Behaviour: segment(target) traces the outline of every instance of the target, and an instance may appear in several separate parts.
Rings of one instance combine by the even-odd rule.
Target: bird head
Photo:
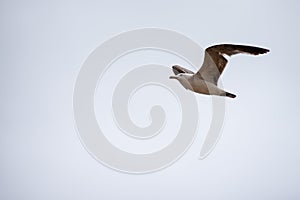
[[[180,74],[170,76],[169,78],[171,79],[175,79],[180,80],[186,79],[185,74],[183,73],[178,73]]]
[[[169,78],[171,79],[175,79],[179,81],[180,83],[185,85],[187,84],[189,85],[190,83],[189,82],[193,75],[192,74],[182,73],[178,73],[180,74],[170,76]]]
[[[190,82],[193,75],[192,74],[182,73],[178,73],[180,74],[170,76],[169,78],[171,79],[175,79],[179,81],[183,86],[186,89],[192,89],[192,87]]]

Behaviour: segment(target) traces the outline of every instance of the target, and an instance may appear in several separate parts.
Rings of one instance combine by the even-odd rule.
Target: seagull
[[[185,89],[190,90],[197,93],[209,95],[226,96],[226,97],[235,98],[236,95],[225,91],[218,87],[218,80],[220,76],[224,70],[228,61],[225,57],[229,57],[236,54],[242,53],[254,55],[264,54],[270,51],[267,49],[258,47],[241,45],[227,44],[222,44],[209,47],[205,50],[205,54],[203,63],[200,69],[195,73],[178,65],[171,66],[175,75],[168,78],[173,79],[177,79]]]

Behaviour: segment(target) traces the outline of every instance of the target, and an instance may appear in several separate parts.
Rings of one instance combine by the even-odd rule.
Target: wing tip
[[[209,46],[211,47],[206,48],[206,50],[213,49],[218,49],[218,51],[221,51],[226,49],[230,49],[232,51],[236,51],[236,53],[248,53],[256,55],[260,54],[264,54],[270,52],[270,50],[262,47],[259,47],[251,45],[236,44],[222,43],[224,44],[220,44]]]
[[[254,55],[265,54],[269,52],[270,52],[270,50],[265,48],[258,47],[259,49],[260,50],[256,52],[258,53]]]

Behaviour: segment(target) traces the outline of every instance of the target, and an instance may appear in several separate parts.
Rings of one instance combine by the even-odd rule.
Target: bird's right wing
[[[245,53],[254,55],[263,54],[269,52],[269,50],[264,48],[249,46],[242,45],[224,44],[220,44],[222,45],[218,45],[212,46],[206,49],[205,52],[204,60],[203,64],[199,70],[196,74],[205,80],[215,84],[216,86],[220,76],[225,68],[228,61],[227,60],[224,56],[224,54],[228,56],[230,56],[241,53]]]
[[[194,74],[194,72],[185,68],[182,67],[178,65],[174,65],[173,67],[172,65],[172,69],[175,75],[179,74],[180,73]]]

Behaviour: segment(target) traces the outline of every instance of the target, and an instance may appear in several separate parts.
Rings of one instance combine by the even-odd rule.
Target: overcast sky
[[[300,98],[297,79],[300,69],[298,65],[300,34],[299,19],[300,3],[296,1],[192,1],[181,2],[152,0],[148,1],[12,1],[5,0],[0,2],[0,52],[1,113],[0,118],[0,199],[31,199],[161,199],[300,199],[299,183],[300,179],[300,154],[299,104]],[[272,51],[267,55],[258,57],[238,56],[232,58],[222,77],[223,87],[237,95],[236,99],[226,99],[226,116],[222,132],[222,136],[213,152],[205,160],[197,160],[209,122],[211,102],[209,97],[198,95],[197,99],[202,109],[198,135],[193,144],[183,157],[169,167],[157,172],[143,175],[134,175],[117,172],[99,163],[85,150],[77,134],[73,114],[72,101],[75,82],[82,64],[92,51],[104,41],[121,32],[144,27],[156,27],[177,31],[191,38],[204,48],[213,44],[222,43],[250,44],[268,48]],[[150,58],[164,64],[185,63],[177,58],[172,59],[164,53],[152,52]],[[146,123],[139,109],[133,106],[131,113],[137,123]],[[124,141],[114,141],[133,152]],[[148,52],[144,52],[138,59],[143,62]],[[157,145],[151,149],[161,148]],[[138,96],[141,102],[144,97]],[[111,140],[119,138],[111,136]],[[118,63],[113,67],[118,68]]]

